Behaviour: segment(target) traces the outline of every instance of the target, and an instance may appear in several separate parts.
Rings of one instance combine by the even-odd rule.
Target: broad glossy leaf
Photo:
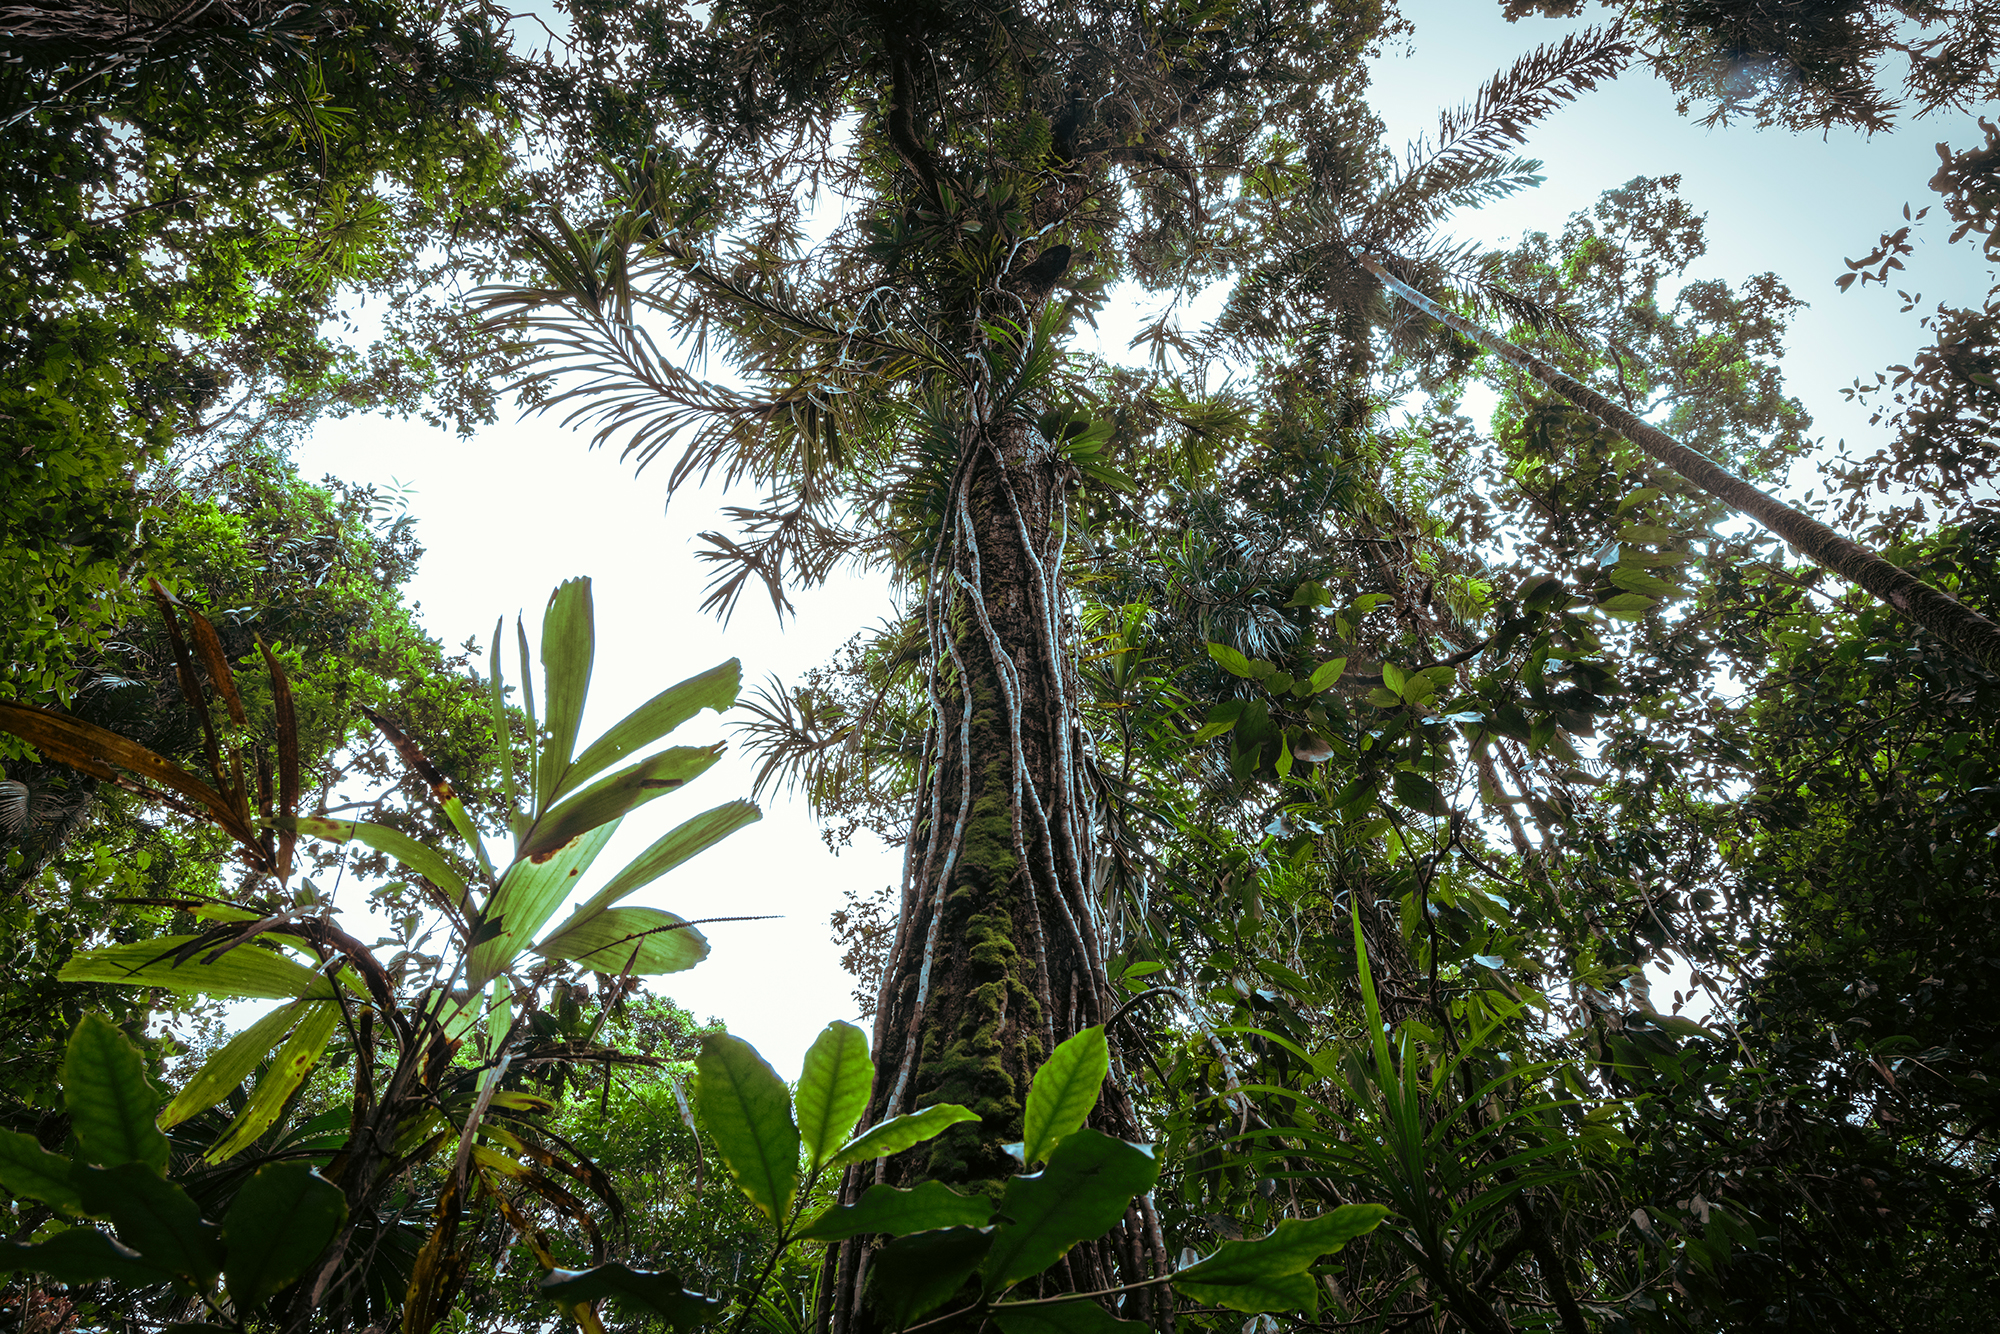
[[[0,1241],[0,1272],[21,1271],[45,1275],[59,1282],[69,1284],[84,1284],[109,1279],[138,1284],[161,1282],[167,1275],[107,1234],[95,1228],[75,1228],[32,1246]]]
[[[670,733],[704,707],[721,714],[734,704],[740,690],[741,665],[735,658],[667,688],[604,733],[580,755],[556,789],[557,798],[641,748]]]
[[[1658,487],[1645,487],[1636,490],[1620,500],[1616,512],[1620,516],[1657,498],[1663,493]]]
[[[222,1162],[246,1148],[276,1121],[293,1092],[299,1087],[327,1045],[340,1017],[337,1005],[319,1005],[304,1017],[271,1062],[242,1109],[220,1140],[202,1155],[210,1165]]]
[[[218,1228],[203,1219],[199,1208],[183,1188],[166,1181],[155,1169],[144,1163],[131,1162],[112,1168],[78,1168],[75,1179],[86,1213],[112,1222],[119,1240],[157,1268],[191,1279],[201,1289],[211,1288],[224,1260]]]
[[[1102,1026],[1090,1026],[1058,1045],[1032,1078],[1024,1116],[1024,1162],[1030,1166],[1045,1161],[1061,1139],[1083,1126],[1098,1101],[1109,1070],[1108,1044]]]
[[[544,678],[544,735],[538,772],[539,782],[537,810],[545,810],[552,804],[555,792],[570,767],[592,672],[594,653],[594,616],[589,578],[567,580],[552,593],[542,622],[540,655]]]
[[[893,1117],[879,1123],[843,1147],[830,1163],[835,1167],[890,1156],[933,1138],[954,1124],[979,1121],[980,1117],[965,1107],[954,1104],[938,1104],[914,1113]]]
[[[702,1119],[742,1192],[772,1220],[781,1222],[791,1203],[797,1180],[801,1142],[785,1084],[749,1043],[727,1034],[705,1035],[696,1064],[696,1096]]]
[[[1210,642],[1205,645],[1211,658],[1231,674],[1246,679],[1258,679],[1248,658],[1237,650],[1218,643]]]
[[[273,824],[281,829],[289,827],[322,840],[338,843],[355,841],[392,857],[445,892],[454,902],[463,906],[467,901],[468,889],[464,880],[437,851],[392,828],[367,822],[334,820],[321,817],[307,817],[292,821],[274,820]]]
[[[509,817],[510,831],[517,841],[524,831],[526,818],[519,808],[519,790],[515,773],[510,720],[505,701],[504,675],[501,648],[504,616],[496,619],[496,628],[491,642],[487,688],[489,710],[499,753],[504,807]]]
[[[569,798],[534,822],[517,854],[517,859],[530,859],[550,853],[582,835],[686,784],[713,765],[725,748],[719,743],[708,747],[675,747],[653,755],[601,780]]]
[[[1150,1327],[1141,1322],[1124,1320],[1112,1315],[1093,1300],[1079,1300],[1048,1305],[999,1304],[991,1309],[991,1318],[1004,1334],[1146,1334]]]
[[[45,1151],[32,1136],[0,1129],[0,1186],[13,1196],[39,1201],[69,1213],[80,1212],[81,1201],[71,1180],[72,1166],[70,1159]]]
[[[854,1205],[834,1205],[810,1223],[798,1236],[805,1241],[835,1241],[866,1233],[907,1234],[955,1226],[982,1227],[991,1222],[995,1206],[987,1196],[964,1196],[937,1181],[927,1181],[907,1190],[880,1184],[869,1188]]]
[[[1659,604],[1653,599],[1637,593],[1622,592],[1607,599],[1599,604],[1600,609],[1619,618],[1634,620],[1641,619]]]
[[[332,1007],[333,1002],[298,1002],[276,1008],[236,1036],[209,1057],[197,1073],[159,1115],[158,1123],[165,1130],[213,1106],[244,1082],[303,1014],[321,1006]]]
[[[866,1035],[854,1025],[835,1020],[824,1029],[807,1052],[795,1097],[797,1118],[809,1170],[817,1169],[843,1145],[867,1106],[875,1068],[868,1052]]]
[[[678,1275],[669,1271],[641,1271],[613,1262],[582,1271],[553,1269],[541,1280],[540,1290],[543,1296],[568,1304],[609,1298],[623,1315],[662,1317],[672,1329],[692,1328],[715,1316],[723,1306],[720,1301],[684,1288]]]
[[[1316,1288],[1307,1270],[1323,1256],[1374,1230],[1390,1211],[1383,1205],[1357,1203],[1308,1219],[1283,1219],[1270,1234],[1260,1239],[1225,1242],[1214,1254],[1174,1276],[1174,1287],[1180,1294],[1248,1313],[1305,1309],[1310,1315],[1317,1312]]]
[[[992,1295],[1047,1268],[1079,1242],[1103,1235],[1122,1218],[1134,1197],[1152,1188],[1159,1168],[1149,1147],[1134,1145],[1084,1127],[1060,1140],[1042,1173],[1016,1176],[1008,1180],[998,1209],[1002,1220],[981,1270],[987,1294]]]
[[[138,1162],[159,1173],[164,1173],[169,1148],[154,1119],[159,1106],[158,1094],[146,1078],[143,1057],[135,1043],[97,1014],[86,1014],[79,1022],[68,1044],[63,1069],[63,1092],[79,1161],[109,1167]]]
[[[922,1232],[898,1238],[874,1253],[867,1281],[867,1303],[889,1329],[901,1329],[944,1304],[956,1294],[987,1254],[994,1235],[990,1229],[954,1227]]]
[[[545,958],[576,960],[597,971],[615,974],[653,975],[680,971],[694,966],[707,957],[711,949],[704,935],[675,914],[654,908],[626,907],[603,910],[588,917],[576,916],[533,948],[533,952]]]
[[[1174,1289],[1180,1294],[1230,1310],[1248,1313],[1303,1311],[1310,1316],[1317,1313],[1318,1290],[1314,1277],[1304,1272],[1247,1279],[1239,1283],[1221,1284],[1195,1282],[1184,1286],[1177,1275]]]
[[[180,994],[253,999],[334,999],[331,980],[286,956],[250,943],[235,947],[214,962],[204,964],[205,953],[197,953],[177,965],[168,956],[196,939],[190,936],[171,936],[81,952],[72,956],[58,974],[59,981],[94,982],[160,988]]]
[[[1346,667],[1347,659],[1343,657],[1321,663],[1313,672],[1307,685],[1311,693],[1321,693],[1335,686]]]
[[[617,820],[589,831],[563,848],[544,855],[543,860],[519,859],[508,867],[482,916],[487,925],[498,924],[499,933],[475,946],[468,957],[466,987],[479,993],[514,961],[580,883],[581,878],[617,828]]]
[[[706,811],[674,828],[628,864],[579,909],[579,915],[606,908],[748,824],[761,820],[761,810],[752,802],[736,800]]]
[[[257,1304],[303,1275],[344,1224],[348,1212],[342,1192],[303,1162],[275,1162],[259,1167],[238,1192],[221,1227],[226,1250],[226,1276],[229,1293],[239,1310]]]
[[[1686,590],[1666,580],[1647,573],[1643,570],[1622,566],[1610,572],[1610,580],[1614,585],[1629,592],[1656,598],[1680,598],[1688,595]]]
[[[1210,708],[1203,726],[1188,738],[1188,743],[1193,744],[1205,741],[1228,732],[1241,720],[1247,706],[1245,701],[1233,700],[1220,703]]]
[[[1445,815],[1451,810],[1449,803],[1435,783],[1425,776],[1410,771],[1397,771],[1393,776],[1394,793],[1399,804],[1417,812],[1430,815]]]

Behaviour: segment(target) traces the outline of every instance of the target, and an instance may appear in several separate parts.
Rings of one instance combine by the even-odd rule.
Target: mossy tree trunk
[[[1068,469],[1031,422],[1013,417],[968,429],[953,487],[953,515],[929,582],[934,722],[924,791],[915,814],[898,930],[883,983],[876,1019],[877,1076],[868,1123],[942,1102],[965,1105],[981,1116],[898,1158],[851,1169],[842,1190],[849,1201],[873,1185],[938,1180],[964,1191],[993,1190],[1020,1166],[1004,1146],[1020,1141],[1028,1080],[1056,1043],[1111,1016],[1107,939],[1093,880],[1095,818],[1081,780],[1083,758],[1073,712],[1078,682],[1067,652],[1061,581]],[[1160,1260],[1158,1224],[1143,1200],[1108,1239],[1073,1250],[1052,1274],[1065,1288],[1088,1291],[1151,1276]],[[868,1248],[851,1241],[838,1254],[833,1329],[872,1329],[864,1302]],[[1114,1071],[1094,1119],[1100,1130],[1129,1139],[1144,1138]]]

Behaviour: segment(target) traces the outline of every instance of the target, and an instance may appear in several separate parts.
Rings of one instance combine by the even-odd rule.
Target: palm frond
[[[1388,246],[1422,233],[1454,208],[1501,197],[1532,181],[1537,166],[1513,156],[1513,150],[1525,141],[1529,128],[1620,70],[1636,49],[1623,35],[1621,23],[1565,36],[1560,43],[1541,45],[1489,80],[1469,103],[1442,114],[1435,140],[1421,139],[1411,146],[1400,173],[1368,206],[1356,231],[1370,247]]]
[[[31,792],[25,783],[11,779],[0,782],[0,832],[11,837],[20,834],[28,825],[30,816]]]
[[[644,468],[685,435],[686,443],[667,480],[670,493],[694,480],[751,481],[817,495],[842,468],[879,446],[884,398],[903,382],[966,372],[919,335],[883,331],[870,316],[875,303],[864,296],[857,311],[844,317],[804,313],[780,282],[729,276],[729,266],[669,236],[652,235],[648,218],[627,214],[598,227],[578,229],[557,215],[554,233],[524,228],[525,246],[546,275],[543,285],[484,287],[474,303],[487,331],[509,335],[520,358],[516,385],[530,411],[568,410],[562,425],[593,427],[592,447],[620,440],[621,456]],[[700,363],[718,332],[733,363],[757,388],[738,389],[695,376],[680,362]],[[669,324],[686,347],[681,360],[665,354],[645,323],[649,318]],[[739,255],[738,269],[767,274],[777,266]]]
[[[861,535],[825,522],[812,504],[773,495],[761,509],[731,506],[723,511],[747,536],[743,541],[712,530],[699,534],[710,548],[697,553],[697,558],[721,567],[712,576],[700,609],[720,616],[726,625],[752,577],[762,581],[780,618],[793,610],[786,587],[810,587],[822,582],[841,560],[855,553],[862,544]]]

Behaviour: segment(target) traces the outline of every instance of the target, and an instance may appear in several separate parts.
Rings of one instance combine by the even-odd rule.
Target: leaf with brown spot
[[[571,841],[584,833],[682,785],[709,768],[723,752],[721,743],[706,747],[672,747],[598,781],[535,821],[517,855],[533,860]]]

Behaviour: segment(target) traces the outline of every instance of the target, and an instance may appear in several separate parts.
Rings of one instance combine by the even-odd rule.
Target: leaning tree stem
[[[1738,511],[1755,518],[1798,551],[1843,578],[1875,594],[1897,612],[1988,669],[2000,674],[2000,626],[1803,512],[1771,496],[1524,349],[1447,310],[1388,271],[1379,256],[1357,255],[1357,262],[1396,294],[1439,322],[1479,344],[1626,437],[1652,457]]]

